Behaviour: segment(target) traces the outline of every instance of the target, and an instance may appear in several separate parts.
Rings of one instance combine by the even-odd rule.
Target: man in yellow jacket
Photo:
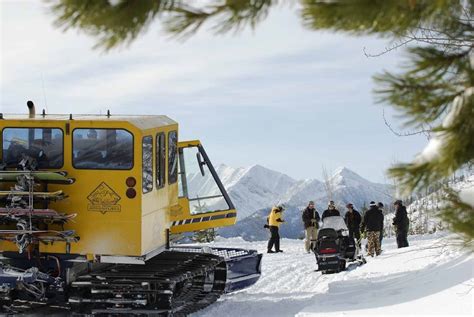
[[[285,222],[282,218],[282,213],[284,210],[284,205],[278,205],[280,206],[273,207],[268,217],[268,223],[271,236],[268,242],[267,253],[271,253],[284,252],[280,248],[280,243],[279,228],[282,223]],[[275,245],[275,251],[272,250]]]

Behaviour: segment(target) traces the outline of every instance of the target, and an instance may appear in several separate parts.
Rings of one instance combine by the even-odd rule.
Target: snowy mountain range
[[[235,226],[220,229],[219,234],[225,237],[241,236],[249,240],[259,240],[267,238],[267,232],[262,228],[270,209],[274,205],[282,203],[288,207],[285,213],[286,224],[281,229],[281,236],[291,238],[298,238],[302,235],[303,229],[301,219],[301,211],[311,199],[315,202],[317,210],[321,213],[326,209],[329,200],[334,200],[343,214],[345,213],[345,205],[350,202],[358,209],[362,208],[372,200],[383,202],[387,204],[393,200],[391,186],[386,184],[373,183],[347,168],[343,167],[337,169],[324,182],[317,179],[296,180],[282,173],[257,165],[246,168],[234,168],[221,164],[216,170],[238,212],[238,222]],[[217,195],[219,190],[214,186],[210,175],[190,174],[188,178],[188,185],[199,197]]]
[[[257,165],[247,168],[234,168],[221,164],[216,170],[238,211],[238,220],[242,220],[263,208],[268,208],[276,204],[283,203],[287,205],[302,208],[311,200],[315,201],[316,206],[318,210],[324,210],[329,200],[335,200],[341,210],[349,202],[353,203],[358,209],[372,200],[377,201],[388,202],[392,200],[392,186],[370,182],[346,167],[337,168],[327,181],[330,183],[331,191],[329,195],[324,182],[317,179],[295,180],[285,174]],[[192,186],[199,186],[201,195],[212,195],[216,192],[209,191],[207,185],[208,181],[206,180],[201,184],[193,183]]]

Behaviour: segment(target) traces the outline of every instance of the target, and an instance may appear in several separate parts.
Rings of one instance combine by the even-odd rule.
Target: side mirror
[[[205,176],[205,174],[203,166],[207,164],[202,160],[201,154],[199,152],[195,154],[197,155],[196,156],[199,168],[202,176]]]

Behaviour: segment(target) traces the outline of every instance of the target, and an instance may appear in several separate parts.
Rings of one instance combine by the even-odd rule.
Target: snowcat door
[[[171,208],[170,213],[171,227],[170,231],[174,234],[227,226],[235,224],[237,214],[235,208],[208,156],[199,140],[178,142],[179,160],[179,205]]]

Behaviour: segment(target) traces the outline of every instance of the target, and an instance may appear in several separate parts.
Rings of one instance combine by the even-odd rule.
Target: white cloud
[[[354,163],[350,167],[359,171],[361,165],[370,171],[375,163],[386,168],[389,160],[372,163],[367,161],[371,151],[401,152],[405,156],[413,155],[413,147],[407,152],[404,141],[396,141],[404,146],[397,149],[391,141],[373,146],[367,140],[381,141],[375,137],[383,132],[383,123],[373,121],[379,119],[379,112],[373,108],[371,75],[383,68],[392,68],[399,54],[392,54],[368,60],[363,54],[362,47],[368,47],[370,52],[377,52],[385,46],[385,42],[371,38],[356,38],[325,32],[313,32],[303,28],[295,6],[277,6],[255,31],[247,30],[235,35],[216,36],[204,30],[185,42],[167,39],[160,31],[159,23],[151,24],[147,32],[129,47],[106,53],[91,49],[96,41],[74,30],[64,33],[52,26],[54,18],[47,10],[44,2],[12,2],[0,2],[1,16],[1,57],[0,112],[25,112],[27,99],[35,100],[38,109],[47,108],[48,113],[97,113],[109,109],[114,113],[168,114],[181,123],[181,135],[192,138],[200,137],[213,146],[218,160],[236,165],[251,165],[259,162],[265,165],[281,167],[281,171],[303,179],[308,166],[335,165],[347,165],[346,159]],[[346,144],[348,131],[343,129],[347,125],[365,126],[374,124],[374,131],[350,131],[351,144]],[[342,148],[351,147],[363,149],[364,158],[346,157]],[[283,156],[274,157],[268,153],[280,153],[282,142],[288,150]],[[311,149],[302,159],[300,149],[309,145]],[[283,126],[268,124],[285,121]],[[342,119],[349,121],[338,126]],[[297,164],[288,164],[294,161],[302,162]]]
[[[93,110],[95,105],[84,108],[83,104],[94,105],[107,104],[114,105],[133,100],[138,96],[163,95],[185,98],[200,92],[214,91],[223,95],[241,95],[240,105],[252,97],[269,98],[276,91],[297,94],[309,88],[307,84],[285,83],[281,77],[298,77],[304,72],[311,72],[317,77],[329,72],[342,71],[355,59],[350,56],[342,58],[340,52],[334,52],[337,59],[328,59],[327,47],[352,50],[350,46],[340,44],[342,37],[324,32],[316,33],[305,31],[292,7],[277,8],[256,31],[247,30],[235,36],[229,35],[216,37],[206,32],[201,32],[195,37],[183,43],[167,40],[159,32],[159,25],[154,23],[147,34],[138,40],[129,48],[105,54],[89,49],[94,45],[94,40],[74,31],[63,33],[52,26],[53,16],[47,11],[44,2],[1,5],[8,11],[3,22],[5,37],[2,41],[2,92],[7,110],[17,106],[10,103],[11,96],[28,95],[41,96],[40,100],[44,99],[42,88],[44,84],[48,101],[52,110],[63,110],[58,105],[67,101],[71,112],[78,110]],[[315,52],[314,61],[301,62],[289,61],[285,68],[266,62],[276,57],[297,56],[306,52]],[[248,97],[243,89],[247,87],[246,78],[259,75],[271,88],[265,87],[265,83]],[[322,85],[312,86],[315,91],[330,93],[342,87]],[[197,99],[192,105],[200,105]],[[318,56],[318,51],[322,52],[323,56]]]

